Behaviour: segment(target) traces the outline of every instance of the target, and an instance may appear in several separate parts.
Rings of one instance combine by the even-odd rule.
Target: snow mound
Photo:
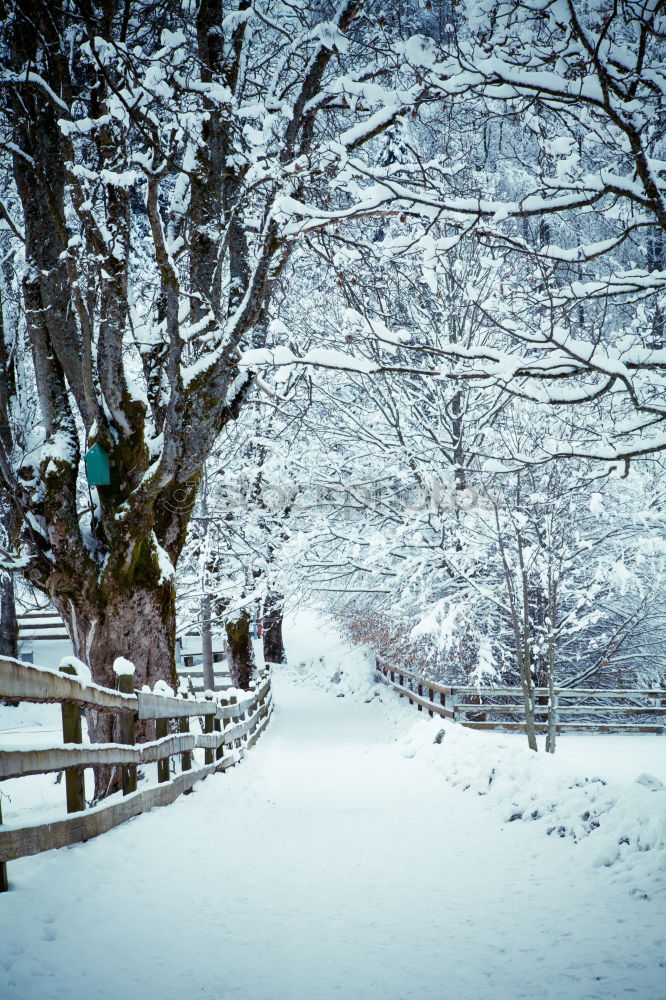
[[[59,668],[66,667],[74,668],[76,679],[86,686],[92,684],[92,673],[89,666],[75,656],[65,656],[60,659]]]
[[[133,662],[121,656],[115,659],[113,665],[113,672],[118,676],[133,676],[135,672],[135,667]]]
[[[613,877],[628,882],[631,893],[647,896],[666,889],[666,786],[655,776],[645,773],[632,780],[615,779],[605,768],[603,775],[583,771],[584,764],[558,760],[557,756],[531,752],[526,746],[508,745],[439,718],[417,723],[403,740],[405,756],[426,758],[454,787],[486,796],[505,823],[518,821],[539,823],[547,834],[571,839],[591,865],[611,868]]]
[[[165,697],[174,697],[175,693],[172,687],[163,679],[158,679],[154,684],[153,689],[153,693]]]

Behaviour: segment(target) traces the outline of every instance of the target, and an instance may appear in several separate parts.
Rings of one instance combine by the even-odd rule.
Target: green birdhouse
[[[108,453],[103,449],[99,443],[95,443],[84,456],[87,480],[90,485],[101,486],[106,486],[110,485],[110,466]]]

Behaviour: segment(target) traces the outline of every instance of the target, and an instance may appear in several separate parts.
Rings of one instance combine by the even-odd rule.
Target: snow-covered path
[[[381,703],[366,704],[277,680],[277,708],[267,733],[239,768],[201,783],[193,795],[131,822],[87,844],[12,864],[11,875],[15,890],[0,899],[0,996],[5,1000],[289,1000],[443,1000],[448,997],[469,1000],[606,1000],[622,996],[661,1000],[666,994],[664,906],[632,896],[603,870],[582,869],[571,842],[545,836],[531,824],[501,825],[482,798],[453,789],[418,758],[406,759]]]

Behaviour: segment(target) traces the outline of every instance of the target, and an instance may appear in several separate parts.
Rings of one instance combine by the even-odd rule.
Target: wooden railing
[[[270,676],[266,670],[253,690],[240,695],[229,692],[198,701],[147,692],[118,691],[83,682],[66,674],[0,657],[0,698],[15,701],[62,704],[63,744],[41,749],[3,749],[0,753],[0,780],[65,770],[68,817],[61,820],[18,827],[3,827],[0,810],[0,892],[8,889],[6,862],[95,837],[119,824],[154,807],[169,804],[203,778],[237,764],[265,729],[273,709]],[[111,764],[122,767],[123,798],[114,797],[86,810],[83,768]],[[120,744],[82,744],[80,708],[120,715]],[[137,788],[136,766],[158,763],[158,784]],[[156,740],[134,744],[134,721],[155,720]],[[193,766],[192,752],[198,747],[204,750],[204,766]],[[189,720],[200,717],[202,733],[189,733]],[[133,677],[126,675],[118,678],[122,686],[132,688]],[[171,760],[180,758],[180,773],[172,773]],[[169,720],[178,725],[178,732],[170,732]]]
[[[376,657],[377,676],[417,707],[419,711],[427,710],[431,716],[438,715],[456,721],[469,728],[485,730],[525,730],[523,691],[516,687],[501,687],[443,686],[389,663],[381,657]],[[555,721],[558,733],[575,731],[600,732],[630,732],[663,734],[666,724],[666,687],[638,689],[584,689],[556,688],[554,694]],[[535,708],[536,732],[546,732],[550,706],[548,688],[537,688],[534,692],[537,703]],[[621,716],[624,721],[648,717],[648,722],[618,721],[608,716]]]

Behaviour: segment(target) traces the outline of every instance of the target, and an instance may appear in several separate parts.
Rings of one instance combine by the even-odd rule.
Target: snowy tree
[[[498,344],[462,350],[455,342],[441,349],[441,375],[454,380],[485,381],[541,404],[579,407],[585,414],[589,403],[606,398],[616,427],[587,420],[574,440],[552,441],[537,450],[540,457],[580,455],[621,462],[665,448],[664,281],[664,14],[661,4],[552,2],[544,0],[504,3],[471,0],[456,5],[443,36],[419,34],[406,41],[404,53],[427,93],[416,123],[404,122],[396,145],[401,152],[374,166],[358,158],[347,158],[346,169],[356,180],[355,204],[349,206],[348,219],[370,215],[399,217],[406,232],[402,244],[431,258],[445,255],[462,238],[474,241],[480,253],[509,268],[512,279],[480,303],[497,328]],[[326,215],[307,203],[301,210],[302,231],[329,225]],[[441,140],[426,143],[439,125]]]
[[[322,281],[315,268],[303,286],[311,308],[308,317],[282,309],[281,339],[303,347],[301,441],[291,460],[310,487],[306,514],[289,517],[293,540],[286,545],[287,558],[298,562],[297,586],[321,600],[362,639],[395,662],[447,683],[502,681],[524,686],[533,736],[539,707],[535,687],[580,683],[591,676],[602,686],[619,681],[616,671],[626,664],[623,683],[634,684],[640,676],[657,683],[664,663],[652,653],[660,635],[664,580],[659,538],[661,513],[659,461],[637,461],[629,479],[605,478],[603,470],[573,457],[566,463],[524,464],[545,439],[570,438],[581,412],[555,406],[538,408],[514,395],[420,375],[409,367],[409,351],[428,334],[430,345],[420,352],[435,357],[449,345],[494,347],[498,332],[477,297],[489,298],[499,281],[493,261],[475,257],[465,243],[426,269],[418,256],[410,265],[404,254],[394,259],[342,239],[327,263],[336,269],[336,284],[316,292]],[[606,402],[593,403],[600,423],[609,416]],[[320,369],[316,358],[339,369],[336,375]],[[291,353],[284,348],[272,352],[277,360]],[[326,246],[312,248],[325,258]]]
[[[295,242],[287,224],[292,202],[309,192],[333,206],[341,150],[356,151],[413,106],[421,85],[397,92],[388,85],[395,64],[384,27],[355,0],[328,9],[269,1],[223,9],[222,3],[143,2],[95,4],[16,0],[3,27],[4,167],[13,177],[4,217],[13,262],[12,290],[22,290],[7,337],[2,393],[8,400],[11,441],[2,443],[2,475],[23,516],[20,550],[12,562],[59,608],[79,656],[91,664],[97,682],[112,683],[111,665],[117,654],[132,657],[140,684],[174,676],[174,575],[205,459],[223,427],[236,417],[255,377],[237,364],[240,349],[254,345],[268,302]],[[109,456],[110,482],[87,489],[81,454],[96,443]],[[93,739],[111,738],[108,716],[90,723]],[[19,388],[12,383],[17,365],[22,366]]]

